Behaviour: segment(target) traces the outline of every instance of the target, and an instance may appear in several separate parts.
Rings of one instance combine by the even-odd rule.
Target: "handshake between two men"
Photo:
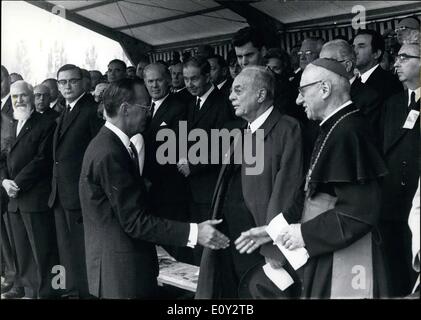
[[[222,219],[218,220],[208,220],[199,224],[198,227],[198,243],[203,246],[215,250],[228,248],[230,242],[229,238],[215,228],[214,226],[222,222]],[[273,241],[266,231],[266,225],[258,227],[252,228],[242,233],[235,241],[236,248],[240,254],[250,254],[252,253],[261,246],[265,244]],[[301,224],[293,224],[281,229],[279,241],[286,249],[291,250],[297,249],[305,246],[301,232]],[[269,261],[273,267],[277,268],[277,263],[274,261]]]

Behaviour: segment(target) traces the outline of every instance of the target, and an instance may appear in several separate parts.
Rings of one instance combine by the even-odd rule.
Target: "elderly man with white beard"
[[[13,236],[16,248],[16,255],[17,271],[25,289],[25,297],[32,298],[50,298],[54,295],[51,285],[52,268],[57,262],[57,252],[55,242],[55,233],[53,217],[48,207],[48,199],[51,187],[52,149],[52,136],[56,123],[50,118],[34,111],[34,94],[32,86],[24,81],[18,81],[11,85],[11,95],[14,121],[12,131],[12,140],[7,158],[7,171],[6,176],[1,182],[9,198],[8,208]],[[6,293],[4,298],[8,298]]]

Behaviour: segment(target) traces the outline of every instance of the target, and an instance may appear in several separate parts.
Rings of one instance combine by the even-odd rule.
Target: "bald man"
[[[310,38],[304,39],[298,52],[299,62],[301,70],[304,70],[308,64],[318,58],[324,42],[325,41],[321,38],[316,37],[312,37]]]
[[[34,87],[34,101],[36,112],[43,114],[44,117],[49,117],[53,119],[54,120],[58,118],[60,114],[60,113],[56,111],[52,108],[50,106],[51,98],[51,94],[50,89],[46,86],[41,84]]]
[[[379,250],[372,238],[371,232],[376,226],[380,211],[380,180],[387,172],[385,166],[370,137],[367,124],[356,107],[350,99],[350,85],[347,72],[341,63],[326,59],[317,59],[308,65],[302,75],[296,104],[302,104],[309,118],[320,121],[320,133],[313,151],[305,185],[306,201],[300,223],[280,230],[282,244],[289,250],[305,248],[310,258],[298,272],[302,278],[303,286],[302,296],[306,298],[336,298],[341,297],[366,298],[382,296],[385,290],[382,286],[387,280],[379,255]],[[363,266],[365,273],[362,279],[366,286],[353,286],[356,265]]]
[[[387,172],[385,165],[369,137],[365,120],[350,99],[350,86],[346,69],[338,62],[326,59],[317,59],[308,65],[302,75],[297,103],[303,105],[307,116],[311,119],[320,121],[320,132],[311,159],[310,168],[307,174],[305,186],[306,197],[303,212],[299,223],[276,227],[280,244],[288,250],[301,248],[307,252],[308,261],[296,271],[301,280],[303,290],[301,294],[302,298],[371,298],[385,295],[387,280],[376,241],[372,241],[372,231],[376,226],[380,211],[380,180]],[[257,233],[247,235],[246,240],[263,241],[266,231],[262,231],[259,238]],[[358,281],[364,285],[354,285]]]
[[[57,249],[55,237],[54,218],[48,206],[48,199],[51,189],[52,161],[52,140],[55,127],[55,123],[50,117],[46,117],[34,111],[34,92],[31,85],[23,81],[17,81],[11,87],[11,95],[15,119],[13,131],[14,135],[14,141],[7,156],[7,176],[1,182],[9,198],[8,209],[16,251],[17,270],[25,290],[25,296],[29,298],[50,298],[56,295],[51,285],[52,273],[52,267],[58,263]],[[5,298],[12,298],[6,293]]]
[[[392,297],[400,297],[410,294],[414,276],[411,265],[411,235],[407,223],[412,201],[417,188],[420,164],[419,152],[420,140],[420,120],[417,114],[420,110],[420,71],[421,67],[419,43],[405,44],[400,49],[394,65],[399,79],[408,89],[389,98],[385,103],[382,116],[384,125],[383,134],[383,151],[389,171],[389,175],[385,179],[383,186],[383,197],[380,229],[384,243],[387,262],[391,273]]]
[[[269,221],[280,212],[284,212],[290,222],[298,221],[300,213],[302,166],[301,130],[297,120],[283,114],[274,106],[275,79],[272,73],[263,67],[250,66],[243,69],[234,81],[230,97],[236,116],[241,117],[248,125],[253,143],[263,142],[256,163],[262,164],[262,171],[249,175],[247,163],[234,163],[241,142],[231,145],[230,162],[222,166],[216,186],[211,208],[213,218],[223,219],[221,229],[233,242],[244,233],[249,233],[256,229],[263,230]],[[281,266],[285,260],[271,243],[265,243],[259,252],[248,254],[247,250],[259,248],[258,242],[250,246],[250,241],[243,242],[240,238],[238,246],[232,245],[227,249],[218,251],[205,249],[201,263],[201,269],[196,298],[274,298],[280,296],[293,296],[293,291],[289,290],[283,293],[273,285],[263,273],[261,266],[267,262]],[[252,280],[256,285],[240,281],[250,270],[253,275]],[[243,293],[239,294],[239,288],[248,287]],[[243,138],[243,132],[239,131],[237,138]],[[261,139],[257,134],[262,134]],[[244,153],[240,153],[241,159]]]

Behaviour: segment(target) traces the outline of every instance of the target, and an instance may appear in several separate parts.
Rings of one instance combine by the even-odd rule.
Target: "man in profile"
[[[134,147],[130,142],[130,137],[145,131],[151,107],[137,104],[132,79],[124,79],[111,84],[104,94],[103,100],[107,121],[98,134],[89,145],[85,153],[79,185],[79,190],[85,227],[87,263],[89,290],[92,295],[102,298],[152,298],[157,297],[158,260],[154,243],[182,246],[194,246],[198,244],[215,249],[226,248],[230,241],[213,227],[221,221],[212,220],[197,224],[174,221],[156,217],[150,209],[144,178],[139,174],[138,163]]]

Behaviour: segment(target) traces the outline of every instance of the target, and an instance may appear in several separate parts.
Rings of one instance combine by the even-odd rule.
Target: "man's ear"
[[[325,99],[329,97],[332,91],[332,83],[329,81],[324,81],[321,83],[322,97],[324,99]]]
[[[382,52],[379,48],[377,51],[373,53],[375,59],[377,62],[380,56],[381,56]]]
[[[265,101],[267,97],[267,93],[268,93],[266,88],[263,88],[259,90],[258,95],[258,100],[256,100],[260,103],[261,103]]]
[[[352,61],[351,60],[347,60],[345,63],[345,67],[347,72],[349,72],[353,71],[354,67],[354,65]]]
[[[124,115],[124,116],[128,116],[128,104],[125,102],[124,102],[120,105],[119,112],[120,113]]]

